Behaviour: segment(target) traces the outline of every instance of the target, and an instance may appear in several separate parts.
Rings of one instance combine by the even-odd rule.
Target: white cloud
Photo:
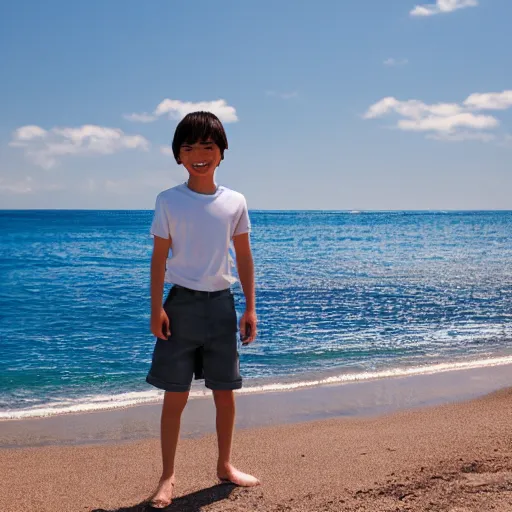
[[[463,110],[458,104],[450,103],[440,103],[428,105],[418,100],[399,101],[393,97],[386,97],[381,100],[370,107],[364,115],[365,119],[371,119],[380,117],[393,111],[405,117],[417,119],[430,114],[441,116],[457,115]]]
[[[27,125],[16,130],[16,136],[18,140],[22,141],[35,139],[39,138],[43,138],[46,136],[47,132],[43,129],[35,125]]]
[[[148,123],[154,121],[158,118],[154,115],[150,114],[143,112],[145,113],[139,113],[125,114],[123,117],[127,120],[134,122]]]
[[[191,102],[184,102],[177,100],[165,99],[159,104],[155,110],[155,115],[160,116],[160,115],[169,114],[169,117],[175,119],[179,120],[191,112],[202,111],[212,112],[223,122],[229,123],[238,121],[235,108],[231,106],[227,105],[226,101],[221,99],[216,101],[195,103]]]
[[[456,128],[462,127],[478,129],[488,129],[493,128],[499,125],[499,121],[492,116],[476,115],[469,113],[463,113],[459,114],[446,116],[430,116],[419,119],[415,119],[399,120],[398,127],[403,130],[410,131],[432,131],[453,133]]]
[[[500,125],[500,121],[494,116],[480,114],[475,112],[481,110],[502,110],[512,107],[512,91],[504,91],[500,93],[472,94],[462,104],[452,103],[441,103],[427,104],[419,100],[413,100],[401,101],[393,97],[385,97],[369,107],[362,117],[366,119],[376,119],[392,114],[396,114],[400,117],[396,124],[397,129],[405,131],[428,132],[428,137],[432,138],[455,141],[470,140],[479,140],[483,142],[487,142],[495,138],[495,134],[490,134],[485,130],[492,130]]]
[[[383,63],[385,66],[392,67],[397,67],[404,66],[408,64],[408,59],[401,59],[389,58],[385,60],[384,59]]]
[[[479,110],[505,110],[512,107],[512,90],[506,90],[499,93],[483,93],[485,94],[478,93],[472,94],[464,101],[464,105],[467,107]]]
[[[127,149],[148,150],[149,142],[143,137],[139,135],[127,135],[120,129],[91,125],[84,125],[76,128],[66,127],[61,128],[57,127],[47,131],[37,126],[30,125],[18,128],[13,134],[10,146],[23,149],[26,156],[36,164],[44,168],[53,168],[57,163],[58,158],[68,155],[110,154]]]
[[[478,6],[478,0],[438,0],[433,4],[426,4],[415,6],[410,12],[410,16],[423,17],[430,16],[442,13],[452,12],[459,9]]]
[[[371,106],[365,113],[363,117],[366,119],[373,119],[382,116],[395,109],[398,104],[403,103],[392,97],[386,97]]]
[[[180,120],[188,114],[192,112],[201,111],[206,111],[211,112],[217,116],[223,123],[230,123],[238,121],[238,119],[235,108],[227,104],[225,100],[221,99],[213,101],[191,102],[186,102],[179,100],[175,100],[166,98],[157,106],[152,114],[144,113],[139,114],[135,113],[125,115],[124,118],[135,122],[151,122],[166,114],[171,119]]]

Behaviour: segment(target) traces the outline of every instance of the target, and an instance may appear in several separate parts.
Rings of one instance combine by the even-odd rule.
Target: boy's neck
[[[210,179],[199,178],[194,176],[189,176],[187,183],[188,188],[193,191],[200,194],[213,195],[217,190],[217,186],[213,179],[213,175]]]

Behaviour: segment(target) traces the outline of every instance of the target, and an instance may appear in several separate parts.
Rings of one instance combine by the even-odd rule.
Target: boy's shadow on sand
[[[112,510],[98,509],[91,510],[91,512],[148,512],[158,510],[162,510],[166,512],[200,512],[202,507],[226,499],[236,487],[234,484],[219,484],[208,488],[173,499],[172,503],[167,507],[163,509],[155,509],[151,507],[147,501],[128,507],[124,507]]]

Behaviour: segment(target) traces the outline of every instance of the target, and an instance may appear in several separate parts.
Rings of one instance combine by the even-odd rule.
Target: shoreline
[[[340,383],[333,383],[284,391],[237,394],[237,429],[246,429],[277,425],[287,425],[315,420],[324,420],[332,418],[359,418],[392,413],[405,410],[469,400],[512,386],[512,364],[453,370],[431,374],[388,377],[379,379]],[[64,414],[53,416],[0,421],[0,449],[60,445],[104,444],[158,438],[161,402],[129,406],[116,409]],[[183,415],[181,436],[185,438],[196,438],[214,432],[214,406],[210,396],[199,399],[190,400]]]
[[[425,375],[435,375],[447,372],[512,365],[512,355],[508,350],[482,359],[456,359],[455,361],[441,362],[416,366],[412,365],[384,368],[377,370],[365,370],[352,367],[336,367],[322,371],[306,372],[299,374],[257,378],[246,378],[243,389],[236,391],[239,395],[267,393],[296,390],[369,381],[378,381],[389,378]],[[145,391],[137,391],[107,395],[107,394],[87,396],[81,399],[69,399],[69,403],[65,405],[66,399],[62,399],[57,406],[53,403],[22,409],[10,409],[0,410],[0,427],[2,422],[29,419],[47,418],[65,415],[120,410],[130,407],[160,403],[163,396],[162,391],[151,388]],[[203,380],[199,383],[193,381],[189,400],[211,396],[210,391],[204,387]]]

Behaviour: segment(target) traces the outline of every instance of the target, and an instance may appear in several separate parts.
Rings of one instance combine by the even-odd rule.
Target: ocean
[[[256,270],[259,335],[256,343],[239,349],[245,392],[263,392],[335,382],[344,382],[512,363],[512,211],[440,212],[251,211],[252,241]],[[162,394],[144,382],[155,342],[149,331],[149,268],[152,246],[149,230],[152,211],[4,211],[0,211],[0,419],[45,416],[68,412],[119,407],[158,399]],[[243,295],[238,285],[234,287],[238,313],[243,313]],[[203,382],[194,382],[192,396],[205,394]]]

